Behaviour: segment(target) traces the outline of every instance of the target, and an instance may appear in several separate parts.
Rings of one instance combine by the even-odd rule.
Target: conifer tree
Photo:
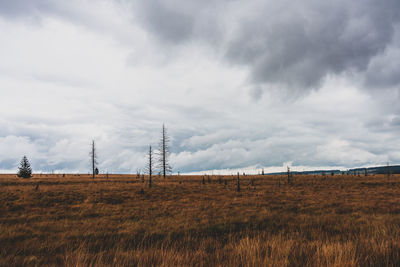
[[[32,169],[28,160],[25,154],[21,160],[20,165],[18,168],[19,169],[17,175],[18,177],[23,178],[30,178],[32,173]]]

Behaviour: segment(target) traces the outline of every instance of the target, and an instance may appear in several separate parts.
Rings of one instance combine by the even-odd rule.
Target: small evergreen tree
[[[23,178],[30,178],[32,173],[32,169],[28,160],[26,156],[24,155],[20,163],[20,166],[17,168],[19,169],[17,175],[18,177]]]

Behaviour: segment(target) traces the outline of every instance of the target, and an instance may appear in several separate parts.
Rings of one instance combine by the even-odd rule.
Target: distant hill
[[[400,165],[396,165],[390,166],[390,165],[388,166],[371,167],[367,168],[357,168],[348,170],[348,172],[353,173],[364,173],[366,169],[368,173],[369,174],[385,174],[389,173],[394,174],[400,174]]]
[[[316,170],[312,171],[291,171],[292,174],[297,175],[295,174],[308,175],[319,175],[326,174],[326,175],[334,173],[335,174],[340,174],[343,172],[340,170]],[[283,175],[288,173],[286,172],[277,172],[273,173],[269,173],[266,175]]]
[[[368,174],[387,174],[388,172],[392,174],[400,174],[400,165],[396,165],[390,166],[380,166],[364,168],[358,168],[350,169],[345,171],[339,170],[325,170],[303,171],[294,171],[290,172],[293,174],[314,175],[321,175],[325,174],[328,175],[333,173],[334,174],[365,174],[366,170]],[[266,175],[283,175],[287,173],[288,172],[278,172],[274,173],[269,173]]]

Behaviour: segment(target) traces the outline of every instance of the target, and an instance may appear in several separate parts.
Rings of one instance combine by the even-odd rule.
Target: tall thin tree
[[[150,144],[147,158],[147,167],[146,165],[145,170],[149,176],[149,187],[153,186],[152,185],[152,177],[153,171],[154,159],[153,154],[152,147]]]
[[[92,171],[92,179],[96,178],[95,177],[96,172],[97,158],[97,153],[96,149],[95,142],[96,141],[92,140],[91,150],[89,154],[90,154],[91,159]]]
[[[290,184],[292,179],[292,174],[290,170],[290,168],[291,167],[287,166],[287,178],[288,184]]]
[[[391,171],[390,166],[388,161],[387,165],[387,169],[386,172],[387,178],[390,178],[391,174]]]
[[[163,123],[162,130],[162,134],[161,139],[159,145],[159,149],[158,153],[159,159],[158,161],[160,170],[164,178],[165,178],[167,174],[172,172],[172,168],[169,163],[169,144],[170,140],[166,129],[164,124]]]
[[[239,172],[237,172],[237,192],[240,192],[240,183]]]

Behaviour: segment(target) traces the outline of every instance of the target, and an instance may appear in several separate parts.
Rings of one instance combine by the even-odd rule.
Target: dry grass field
[[[241,177],[241,192],[236,192],[235,176],[224,176],[221,181],[216,175],[202,184],[202,176],[173,176],[166,179],[155,177],[152,189],[134,175],[129,176],[113,175],[108,179],[100,177],[93,181],[86,175],[41,175],[37,175],[30,179],[18,179],[13,175],[1,175],[0,180],[0,266],[211,266],[400,266],[400,176],[387,177],[383,176],[294,176],[293,184],[287,184],[285,177],[271,176],[251,176]]]

